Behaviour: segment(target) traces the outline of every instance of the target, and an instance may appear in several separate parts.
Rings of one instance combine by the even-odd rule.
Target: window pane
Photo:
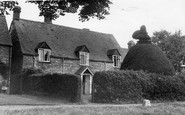
[[[84,57],[85,59],[84,55],[80,55],[81,57],[80,56],[81,64],[84,64]]]
[[[84,52],[80,52],[80,64],[87,65],[89,65],[89,53]]]
[[[116,68],[116,56],[114,56],[114,65]]]
[[[40,49],[38,49],[39,61],[43,61],[44,50]]]
[[[87,59],[85,60],[87,60],[86,64],[89,65],[89,53],[87,53]]]
[[[119,67],[120,59],[120,57],[118,56],[113,56],[113,66],[115,67]]]
[[[51,51],[47,49],[45,49],[44,52],[44,61],[45,61],[49,62],[50,60]]]

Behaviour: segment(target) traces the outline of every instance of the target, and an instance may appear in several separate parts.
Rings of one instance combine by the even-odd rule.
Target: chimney
[[[50,13],[46,13],[44,16],[44,22],[50,24],[52,24],[52,14]]]
[[[135,45],[135,42],[131,40],[131,41],[128,42],[128,50],[133,46]]]
[[[15,6],[13,9],[13,20],[19,20],[20,18],[21,7],[19,6]]]

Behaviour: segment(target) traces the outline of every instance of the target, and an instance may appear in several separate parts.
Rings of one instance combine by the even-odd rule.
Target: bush
[[[125,102],[129,101],[130,103],[133,99],[133,102],[136,102],[142,98],[142,89],[140,84],[134,79],[137,79],[136,76],[130,76],[125,72],[127,71],[123,72],[119,71],[120,72],[110,71],[106,71],[102,72],[96,72],[93,78],[94,88],[95,92],[94,93],[94,101],[97,102],[110,103]]]
[[[155,73],[167,75],[173,75],[175,74],[175,70],[173,66],[166,56],[158,46],[153,44],[138,44],[132,47],[131,47],[123,61],[123,62],[121,66],[121,70],[134,70],[136,71],[141,70],[148,71],[152,73]]]
[[[0,73],[3,77],[3,78],[7,80],[8,72],[9,70],[10,72],[10,68],[9,65],[5,63],[0,60]]]
[[[39,84],[35,86],[39,87],[37,86],[39,85],[41,81],[39,79],[35,78],[34,77],[35,80],[32,79],[34,78],[30,79],[30,76],[34,75],[35,73],[35,75],[38,74],[44,74],[44,73],[41,69],[31,68],[25,68],[21,71],[23,72],[19,75],[22,79],[21,78],[22,84],[22,92],[25,93],[23,92],[28,92],[32,90],[32,88],[36,85],[32,85],[33,80],[35,83],[35,84]]]
[[[181,79],[176,76],[167,76],[159,74],[155,74],[151,75],[152,78],[152,82],[154,83],[154,87],[152,92],[150,92],[150,98],[153,100],[180,100],[178,101],[183,100],[185,99],[185,85],[182,81]]]
[[[185,83],[177,76],[168,76],[160,74],[144,72],[145,71],[139,71],[127,70],[125,71],[110,71],[96,72],[93,78],[94,90],[94,102],[113,103],[129,103],[141,102],[143,98],[144,99],[157,100],[184,100],[185,98]]]
[[[36,93],[43,93],[49,95],[57,95],[63,97],[65,97],[71,99],[71,101],[81,101],[81,96],[79,92],[81,92],[81,81],[80,77],[75,75],[69,74],[60,74],[56,73],[50,74],[43,74],[42,71],[38,70],[31,69],[23,71],[23,91],[26,93],[31,93],[29,92]],[[25,81],[27,82],[24,82]]]

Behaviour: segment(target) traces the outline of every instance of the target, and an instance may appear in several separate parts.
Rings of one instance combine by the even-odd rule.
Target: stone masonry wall
[[[45,70],[46,72],[57,73],[75,73],[79,68],[79,60],[68,60],[61,58],[51,58],[51,62],[47,63],[44,63],[38,62],[38,57],[34,56],[23,56],[23,68],[35,67],[38,68]]]
[[[113,64],[111,63],[102,62],[98,62],[90,61],[90,67],[93,72],[100,71],[115,70],[113,68]]]
[[[51,62],[49,63],[42,63],[38,62],[38,57],[34,56],[23,56],[23,68],[35,67],[38,68],[45,70],[46,72],[59,73],[69,73],[74,74],[80,67],[79,60],[74,60],[59,58],[51,58]],[[99,71],[110,70],[114,70],[113,67],[112,63],[98,62],[90,61],[90,70],[91,68],[93,72]]]

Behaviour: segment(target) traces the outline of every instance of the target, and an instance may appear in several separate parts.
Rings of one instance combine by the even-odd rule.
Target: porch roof
[[[93,75],[93,72],[91,70],[88,66],[82,66],[74,73],[78,75],[83,75],[84,73],[88,73],[92,75]]]

